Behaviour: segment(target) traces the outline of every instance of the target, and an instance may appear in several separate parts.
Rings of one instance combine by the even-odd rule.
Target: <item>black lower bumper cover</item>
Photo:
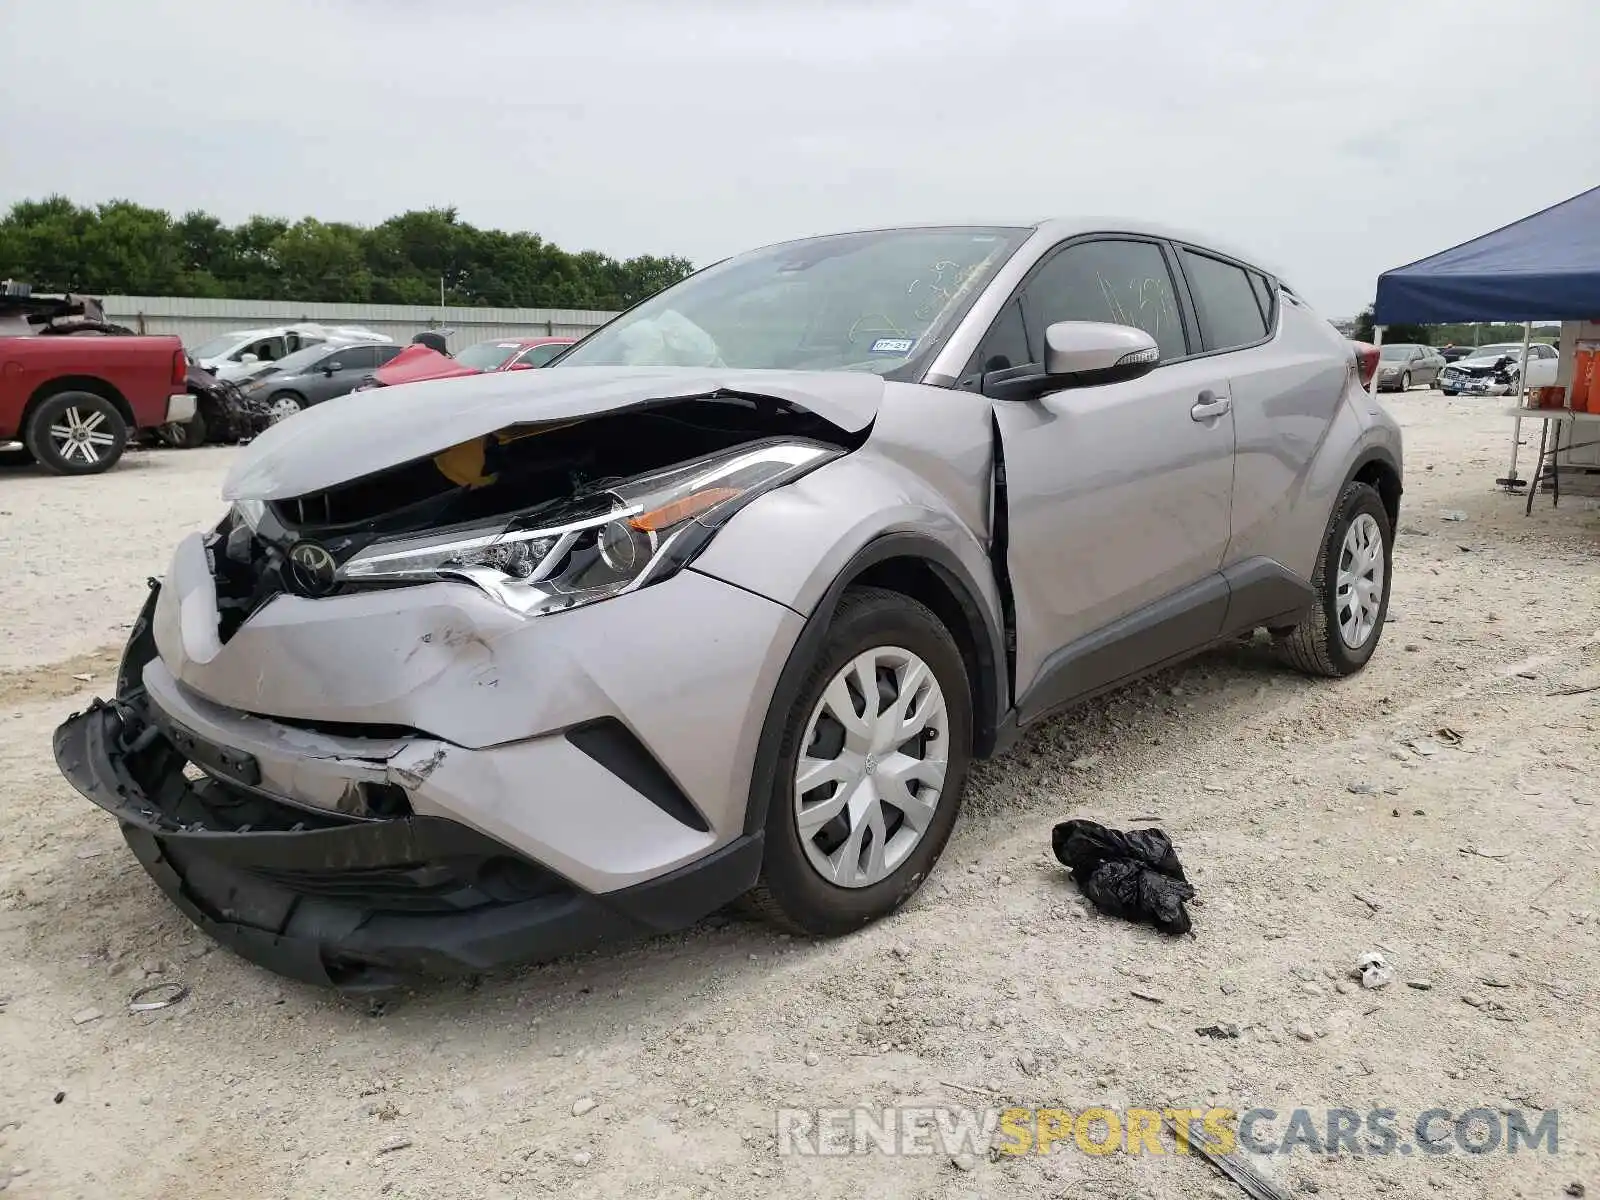
[[[415,982],[418,977],[470,975],[520,963],[543,961],[607,942],[686,927],[743,894],[755,883],[761,860],[761,837],[745,837],[670,875],[603,896],[586,893],[475,830],[442,818],[414,816],[298,829],[219,831],[173,821],[163,798],[185,789],[180,756],[129,747],[129,707],[99,703],[61,724],[53,739],[59,770],[80,793],[115,816],[133,853],[175,905],[213,938],[245,958],[284,976],[353,993],[371,993]],[[487,889],[457,877],[467,864],[509,863],[523,871],[521,887]]]

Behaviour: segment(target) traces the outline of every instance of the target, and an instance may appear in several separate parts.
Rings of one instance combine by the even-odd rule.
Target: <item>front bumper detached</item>
[[[361,819],[292,807],[248,787],[254,761],[247,755],[206,754],[163,721],[137,686],[113,703],[100,701],[59,726],[53,747],[61,773],[80,793],[116,817],[135,856],[176,906],[211,937],[252,962],[294,979],[356,993],[379,992],[423,977],[474,974],[518,963],[546,960],[605,942],[686,927],[752,887],[762,856],[759,835],[741,838],[673,873],[602,896],[590,894],[477,830],[442,817],[413,815]],[[210,772],[196,780],[184,767],[198,752]]]

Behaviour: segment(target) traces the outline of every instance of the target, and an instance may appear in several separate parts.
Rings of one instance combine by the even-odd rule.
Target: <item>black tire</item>
[[[1443,395],[1447,397],[1453,397],[1459,394],[1457,391],[1445,388],[1441,388]]]
[[[205,445],[208,437],[208,429],[204,416],[197,408],[195,415],[187,422],[167,424],[163,429],[168,444],[176,448],[192,448]]]
[[[1410,391],[1412,382],[1410,373],[1407,372],[1402,375],[1399,386],[1399,391],[1403,393]]]
[[[1372,657],[1383,633],[1392,582],[1393,528],[1379,493],[1367,483],[1351,482],[1341,494],[1323,540],[1312,577],[1316,604],[1299,625],[1276,642],[1278,654],[1286,663],[1307,674],[1325,677],[1344,677],[1361,670]],[[1346,533],[1358,517],[1369,514],[1375,521],[1382,539],[1384,576],[1379,611],[1374,628],[1360,647],[1350,648],[1341,633],[1338,607],[1337,580]]]
[[[296,407],[296,412],[303,412],[307,407],[307,403],[304,397],[297,393],[290,391],[283,391],[271,395],[267,401],[265,409],[270,410],[274,405],[285,401],[292,402]],[[288,414],[283,417],[274,419],[274,424],[279,420],[288,419],[288,416],[294,414]]]
[[[100,394],[83,391],[62,391],[48,398],[38,405],[29,418],[23,441],[41,467],[56,475],[88,475],[102,472],[117,464],[127,446],[131,430],[115,404]],[[95,422],[89,436],[109,434],[110,442],[80,442],[56,436],[51,430],[68,425],[73,413],[81,423]]]
[[[755,913],[790,931],[813,937],[844,934],[891,913],[916,891],[938,860],[957,819],[971,760],[972,730],[971,688],[958,647],[938,617],[921,603],[895,592],[865,587],[846,591],[819,652],[790,711],[783,716],[784,727],[773,792],[768,805],[762,874],[746,905]],[[801,745],[814,708],[837,673],[861,652],[886,645],[914,652],[929,666],[943,693],[948,714],[950,738],[946,772],[932,822],[898,869],[876,883],[865,887],[844,887],[824,879],[807,857],[795,817],[794,782]]]

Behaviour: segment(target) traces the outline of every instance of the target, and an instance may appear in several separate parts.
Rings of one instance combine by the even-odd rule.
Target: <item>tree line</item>
[[[442,280],[445,303],[453,305],[621,310],[688,275],[693,268],[685,257],[647,255],[621,260],[594,251],[568,252],[532,233],[479,229],[461,220],[455,207],[405,212],[374,226],[257,216],[231,226],[208,213],[193,210],[181,217],[123,200],[81,207],[62,195],[15,203],[0,221],[0,278],[29,283],[35,292],[428,305],[440,304]]]
[[[1440,325],[1398,325],[1385,327],[1385,342],[1430,345],[1440,347],[1454,345],[1468,347],[1522,341],[1524,330],[1522,324],[1488,323],[1459,323]],[[1373,308],[1369,306],[1357,316],[1353,339],[1371,342],[1374,336]],[[1554,344],[1559,341],[1560,327],[1535,324],[1531,340]]]

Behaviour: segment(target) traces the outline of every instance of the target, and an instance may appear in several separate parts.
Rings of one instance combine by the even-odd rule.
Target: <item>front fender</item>
[[[847,566],[872,541],[887,534],[910,534],[944,551],[990,617],[996,621],[1001,608],[984,539],[960,519],[939,493],[903,466],[866,448],[836,461],[764,497],[737,514],[695,561],[694,569],[768,598],[810,617]]]

